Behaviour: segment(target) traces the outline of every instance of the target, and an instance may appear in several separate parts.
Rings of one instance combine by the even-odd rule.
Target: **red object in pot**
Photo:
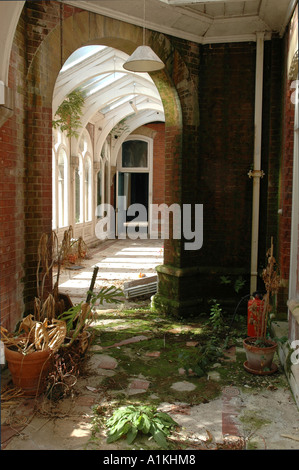
[[[258,320],[255,314],[255,313],[254,309],[253,311],[251,310],[253,305],[256,304],[256,308],[259,312],[263,307],[264,302],[258,298],[257,297],[248,301],[248,313],[247,324],[248,336],[250,337],[254,337],[258,335],[258,331],[256,331],[257,323]]]

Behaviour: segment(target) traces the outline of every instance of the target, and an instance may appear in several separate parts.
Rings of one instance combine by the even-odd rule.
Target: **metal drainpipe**
[[[299,96],[299,80],[297,79],[294,84],[295,86],[294,98],[295,110],[294,135],[293,165],[293,175],[292,198],[291,234],[291,244],[290,263],[289,286],[289,299],[295,299],[297,292],[297,273],[299,268],[297,259],[299,235],[298,236],[299,213],[298,200],[299,202],[299,161],[298,157],[299,143],[299,104],[298,100]]]
[[[251,266],[250,289],[251,294],[257,290],[257,279],[258,249],[259,221],[260,193],[260,179],[265,175],[261,169],[261,152],[262,130],[262,110],[263,88],[263,74],[264,52],[264,33],[256,33],[256,72],[255,95],[255,118],[254,126],[255,130],[254,145],[254,155],[253,170],[248,173],[249,177],[253,177],[252,220],[252,230],[251,253]]]

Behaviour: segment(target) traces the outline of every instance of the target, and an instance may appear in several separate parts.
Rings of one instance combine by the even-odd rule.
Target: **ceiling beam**
[[[256,29],[250,33],[240,34],[236,34],[236,38],[233,32],[224,35],[215,33],[214,36],[209,36],[192,33],[186,30],[182,30],[165,24],[154,22],[150,22],[147,18],[145,27],[161,33],[187,40],[201,44],[239,42],[256,41]],[[63,3],[69,4],[95,13],[129,23],[137,26],[144,27],[144,22],[143,18],[127,14],[119,10],[113,9],[113,3],[111,8],[103,7],[98,2],[90,2],[86,0],[63,0]],[[182,17],[182,15],[194,18],[196,15],[196,18],[207,26],[215,25],[215,19],[211,19],[211,17],[202,13],[192,11],[191,13],[189,9],[184,9],[182,5],[175,23],[179,24]],[[231,21],[235,19],[238,20],[243,18],[241,16],[236,18],[226,17],[222,18],[225,20],[230,21],[230,25],[233,28]],[[166,8],[172,8],[175,6],[165,4]],[[270,39],[269,35],[264,38],[266,39]],[[251,17],[246,16],[247,19]]]

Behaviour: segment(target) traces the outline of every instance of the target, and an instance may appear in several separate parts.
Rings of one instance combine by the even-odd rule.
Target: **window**
[[[60,149],[58,156],[58,178],[57,191],[58,201],[57,199],[58,207],[58,226],[63,227],[67,226],[68,222],[68,182],[67,161],[67,157],[66,153],[64,149]]]
[[[102,203],[102,171],[100,170],[97,174],[97,207],[99,207]],[[98,212],[97,211],[97,215],[98,219],[100,217],[100,213]]]
[[[91,183],[92,185],[91,160],[90,158],[87,154],[84,159],[84,188],[85,194],[84,198],[85,204],[85,222],[93,220],[92,219],[92,192]]]
[[[82,223],[83,219],[83,210],[82,203],[83,199],[82,195],[83,191],[82,184],[82,158],[83,157],[79,156],[79,164],[80,165],[75,168],[75,223]]]
[[[52,215],[53,213],[52,220],[52,229],[55,230],[57,225],[56,208],[56,158],[54,150],[52,150]]]
[[[107,204],[109,203],[109,176],[108,163],[106,160],[105,164],[104,179],[104,203]]]
[[[122,168],[148,168],[148,146],[147,142],[139,140],[130,140],[123,143],[122,148]]]

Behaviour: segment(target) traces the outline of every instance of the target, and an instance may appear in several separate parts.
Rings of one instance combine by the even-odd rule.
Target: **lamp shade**
[[[142,45],[144,46],[139,46],[127,60],[123,65],[124,69],[135,72],[151,72],[163,69],[164,68],[164,64],[160,59],[149,46]]]

